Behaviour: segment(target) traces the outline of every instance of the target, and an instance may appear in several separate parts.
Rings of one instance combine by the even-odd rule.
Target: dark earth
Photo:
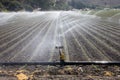
[[[120,80],[120,67],[116,65],[109,65],[111,66],[105,65],[87,65],[71,66],[66,66],[62,67],[58,66],[49,66],[33,65],[29,66],[27,65],[21,66],[15,65],[17,66],[4,66],[4,65],[0,67],[0,80],[21,80],[19,79],[18,79],[17,75],[22,74],[24,74],[23,77],[27,76],[27,79],[24,80],[63,80],[67,79],[72,80]],[[25,79],[20,79],[23,80]]]

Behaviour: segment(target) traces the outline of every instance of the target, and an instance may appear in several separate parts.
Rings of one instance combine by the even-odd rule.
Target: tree
[[[53,7],[55,3],[56,0],[26,0],[22,2],[26,5],[28,5],[34,8],[41,8],[43,10],[47,10]]]
[[[11,11],[18,11],[22,9],[23,9],[21,5],[18,1],[10,1],[8,5],[8,6],[7,10],[8,9]]]
[[[71,5],[73,8],[80,9],[85,8],[87,6],[85,5],[80,1],[78,0],[73,0],[71,1]]]
[[[56,2],[56,4],[55,9],[60,10],[67,10],[71,7],[67,4],[69,3],[65,0],[60,0]]]
[[[73,8],[71,7],[75,8],[80,9],[87,7],[90,7],[88,6],[87,6],[82,3],[78,0],[74,0],[70,1],[71,0],[67,1],[69,0],[0,0],[1,3],[0,6],[2,9],[3,7],[9,11],[20,11],[18,10],[24,9],[28,11],[32,11],[32,10],[37,8],[41,8],[41,10],[49,10],[53,9],[58,10],[68,10]],[[94,6],[90,6],[92,8],[96,8]]]
[[[33,11],[33,8],[29,5],[25,5],[24,7],[26,11]]]
[[[3,3],[0,3],[0,8],[4,8],[5,7],[1,4]]]
[[[55,0],[39,0],[39,6],[40,6],[42,10],[47,10],[51,9],[54,5],[55,4]]]
[[[5,7],[1,4],[3,3],[0,3],[0,10],[1,12],[4,8]]]
[[[118,7],[120,10],[120,5],[113,7],[117,9]]]

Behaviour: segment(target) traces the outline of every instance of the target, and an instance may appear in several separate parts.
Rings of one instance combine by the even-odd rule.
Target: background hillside
[[[86,4],[95,5],[104,6],[108,5],[111,6],[115,6],[120,5],[120,0],[77,0],[80,1]]]
[[[112,8],[113,7],[120,8],[120,0],[0,0],[0,11],[19,11],[21,10],[32,11],[36,9],[43,10],[67,10],[76,9],[74,8],[79,9],[90,8],[92,9],[108,7]]]
[[[109,7],[113,8],[114,7],[118,7],[119,9],[120,5],[120,0],[67,0],[70,2],[74,2],[72,1],[76,2],[80,2],[84,4],[85,5],[92,6],[94,6],[97,7],[95,6],[100,7]]]

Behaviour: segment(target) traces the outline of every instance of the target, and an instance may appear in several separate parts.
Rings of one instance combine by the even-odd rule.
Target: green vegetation
[[[33,11],[35,9],[40,8],[42,10],[53,10],[51,9],[60,10],[58,9],[62,10],[66,10],[70,9],[70,8],[66,0],[62,0],[58,1],[54,0],[1,0],[0,3],[0,11],[4,11],[5,9],[9,11],[17,11],[22,10]]]
[[[4,10],[11,11],[21,11],[19,10],[33,11],[34,9],[38,9],[38,8],[42,10],[70,10],[76,8],[77,9],[90,8],[94,9],[96,6],[93,5],[91,6],[83,4],[81,1],[75,0],[70,1],[66,0],[1,0],[0,3],[0,11],[6,11]]]
[[[95,15],[102,17],[111,17],[118,13],[120,13],[120,10],[115,10],[117,9],[113,10],[115,9],[111,9],[107,10],[102,10],[98,12],[95,13]]]
[[[83,1],[77,0],[73,0],[69,3],[71,7],[72,6],[74,8],[78,9],[82,9],[86,8],[95,9],[99,7],[98,5],[91,5],[83,3],[81,2]]]
[[[120,9],[111,9],[107,8],[103,10],[96,10],[98,9],[94,10],[82,11],[79,13],[85,14],[97,16],[104,20],[106,20],[117,23],[120,23]]]
[[[120,8],[120,5],[116,6],[113,8]]]
[[[21,4],[17,1],[12,1],[10,2],[9,3],[7,9],[11,11],[17,11],[22,9],[22,8]]]
[[[81,9],[87,7],[82,3],[81,2],[81,1],[76,0],[72,0],[71,5],[72,7],[77,9]]]
[[[98,10],[92,10],[87,14],[91,15],[95,14],[97,11]]]
[[[0,8],[2,12],[4,8],[5,9],[9,11],[16,11],[23,10],[32,11],[33,9],[40,8],[43,10],[48,10],[49,9],[54,5],[55,1],[56,0],[1,0],[0,4]]]
[[[0,0],[0,11],[19,11],[21,10],[32,11],[36,9],[43,10],[64,10],[79,9],[83,9],[87,8],[94,9],[100,9],[98,10],[105,8],[103,7],[102,7],[96,4],[92,4],[86,3],[83,1],[83,2],[80,0],[70,0],[72,1],[68,0]],[[113,8],[120,8],[120,5],[116,6]]]
[[[0,10],[1,12],[3,8],[4,10],[4,7],[0,2]]]
[[[57,10],[69,10],[70,8],[69,4],[64,0],[59,0],[61,1],[57,1],[55,4],[54,9]]]

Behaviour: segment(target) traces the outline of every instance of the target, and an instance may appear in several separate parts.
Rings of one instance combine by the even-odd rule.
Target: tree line
[[[88,7],[90,8],[94,8],[94,6],[90,7],[90,6],[84,4],[77,0],[78,1],[74,0],[69,1],[67,0],[0,0],[0,11],[21,11],[19,10],[33,11],[35,9],[40,8],[42,10],[69,10],[74,8],[81,9]]]

